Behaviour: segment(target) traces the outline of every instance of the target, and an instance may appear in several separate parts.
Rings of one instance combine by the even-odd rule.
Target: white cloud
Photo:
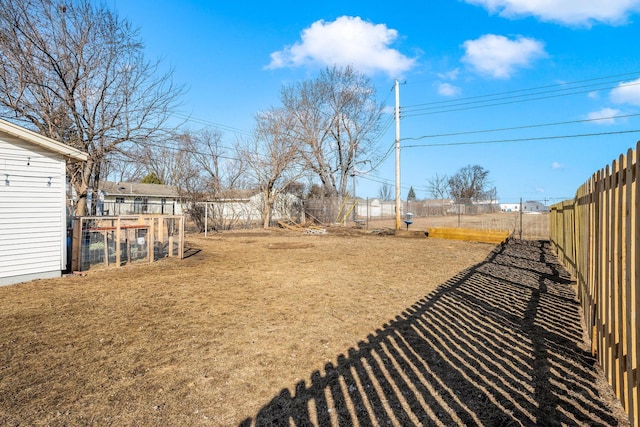
[[[359,17],[342,16],[331,22],[317,21],[303,31],[301,35],[301,41],[271,54],[271,61],[267,68],[299,67],[304,65],[317,64],[325,66],[352,66],[359,71],[368,74],[383,72],[393,77],[398,77],[415,65],[416,61],[389,47],[398,37],[397,31],[389,28],[383,24],[375,24],[364,21]]]
[[[562,169],[564,168],[564,165],[558,162],[554,162],[551,164],[551,168],[555,170]]]
[[[459,67],[455,69],[444,73],[438,73],[438,77],[444,80],[457,80],[458,77],[460,73]]]
[[[437,89],[439,94],[445,96],[456,96],[460,94],[462,89],[458,87],[448,83],[439,83]]]
[[[596,22],[608,24],[622,24],[626,22],[630,14],[640,11],[640,0],[517,0],[465,0],[467,3],[484,7],[492,13],[496,13],[507,18],[513,18],[533,16],[543,21],[555,22],[566,25],[577,26],[589,26]]]
[[[513,40],[503,36],[491,34],[486,34],[475,40],[469,40],[463,43],[465,51],[462,61],[467,63],[476,70],[482,74],[486,74],[495,78],[508,78],[519,68],[528,66],[536,59],[547,56],[543,43],[534,39],[518,36]]]
[[[609,108],[603,108],[601,110],[589,113],[587,117],[590,120],[594,120],[594,123],[603,125],[608,124],[615,124],[615,116],[620,115],[620,110]]]
[[[610,92],[610,97],[611,101],[617,104],[625,104],[636,105],[640,106],[640,78],[633,81],[625,82],[620,83],[619,85]]]

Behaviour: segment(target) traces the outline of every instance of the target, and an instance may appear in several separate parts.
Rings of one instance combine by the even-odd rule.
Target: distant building
[[[365,218],[374,219],[391,218],[395,217],[395,201],[383,200],[375,198],[376,199],[358,199],[356,207],[356,218],[361,219],[359,218],[367,219]],[[406,202],[402,202],[400,206],[401,215],[404,210]]]
[[[549,207],[543,203],[539,201],[527,201],[522,203],[522,213],[544,213],[549,212]],[[500,205],[501,211],[506,212],[520,212],[520,203],[502,203]]]
[[[98,193],[93,195],[92,201],[95,205],[96,215],[110,215],[114,216],[123,215],[157,214],[172,215],[182,215],[182,207],[177,187],[168,185],[102,181]]]

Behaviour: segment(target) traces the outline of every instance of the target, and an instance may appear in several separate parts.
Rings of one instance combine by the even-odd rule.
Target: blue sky
[[[389,106],[390,120],[395,99],[392,89],[396,78],[400,81],[402,198],[412,185],[419,198],[428,198],[427,181],[436,175],[451,175],[468,164],[478,164],[488,170],[501,202],[516,202],[520,199],[553,202],[572,197],[580,184],[640,140],[640,57],[637,46],[640,35],[640,0],[434,0],[423,2],[322,1],[301,7],[299,1],[243,2],[192,0],[107,0],[107,4],[139,29],[150,59],[160,58],[175,70],[174,81],[187,87],[181,113],[193,118],[186,124],[195,130],[209,125],[220,129],[229,143],[250,133],[256,113],[278,105],[281,86],[316,77],[323,67],[351,65],[372,78],[380,101]],[[361,197],[376,197],[382,184],[395,185],[395,157],[393,153],[372,172],[368,164],[360,165],[356,194]],[[394,144],[395,128],[393,124],[380,137],[378,158]]]

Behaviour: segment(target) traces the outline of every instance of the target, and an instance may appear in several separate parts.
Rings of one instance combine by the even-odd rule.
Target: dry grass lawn
[[[234,425],[251,416],[283,388],[289,388],[347,352],[360,341],[461,270],[483,260],[492,249],[491,245],[441,240],[351,235],[310,236],[290,231],[218,234],[208,238],[191,237],[187,245],[201,250],[183,261],[167,259],[154,264],[89,272],[86,276],[36,281],[0,289],[0,425],[172,425],[187,424]]]
[[[615,420],[600,395],[606,387],[596,383],[592,360],[582,347],[577,306],[566,281],[552,282],[555,274],[542,262],[548,255],[536,248],[532,258],[524,251],[504,255],[499,266],[485,262],[495,245],[457,241],[387,236],[341,229],[322,236],[282,230],[221,233],[209,237],[191,236],[186,246],[200,250],[184,260],[166,259],[156,263],[92,271],[86,275],[38,281],[0,288],[0,425],[137,425],[287,425],[291,413],[303,423],[346,425],[356,421],[367,424],[368,416],[408,426],[426,419],[441,420],[440,425],[474,424],[511,425],[514,419],[535,420],[535,411],[554,411],[553,420],[575,425],[593,416],[606,424]],[[511,270],[508,264],[525,262],[523,270]],[[480,279],[464,287],[464,278],[473,276]],[[553,319],[537,319],[545,310]],[[556,398],[557,382],[564,396]],[[459,272],[476,265],[460,278]],[[522,276],[508,280],[513,271]],[[447,283],[442,294],[435,289]]]

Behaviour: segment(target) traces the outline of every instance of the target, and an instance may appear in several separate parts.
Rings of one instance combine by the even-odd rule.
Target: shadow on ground
[[[323,372],[313,372],[310,383],[302,381],[292,390],[284,389],[253,417],[242,422],[241,426],[338,425],[487,425],[491,426],[524,425],[618,425],[618,420],[598,392],[595,360],[585,348],[579,305],[576,299],[574,283],[550,251],[547,242],[512,241],[496,248],[485,261],[459,274],[359,343],[358,347],[339,357],[337,365],[327,364]]]

